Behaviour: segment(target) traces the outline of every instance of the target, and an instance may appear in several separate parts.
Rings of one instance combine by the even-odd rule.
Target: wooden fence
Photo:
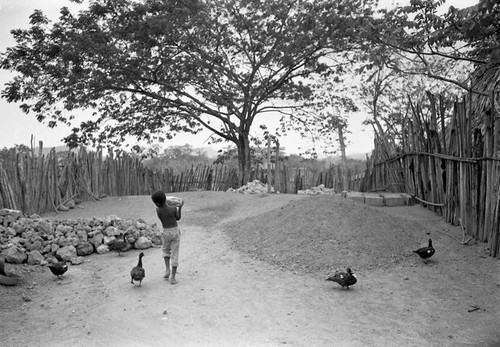
[[[93,152],[83,148],[76,152],[67,152],[63,155],[52,150],[46,155],[42,155],[41,149],[37,155],[33,149],[30,153],[16,153],[15,149],[10,150],[8,158],[0,162],[0,208],[18,209],[28,214],[56,211],[60,205],[73,198],[77,198],[83,201],[97,200],[106,195],[111,196],[148,195],[157,190],[162,190],[168,193],[201,189],[217,191],[225,191],[230,188],[238,188],[237,170],[221,165],[197,165],[175,174],[171,168],[160,171],[153,171],[142,165],[140,159],[124,154],[117,155],[111,153],[105,157],[101,151]],[[313,170],[306,168],[294,168],[282,167],[277,170],[273,169],[269,178],[267,169],[261,168],[254,169],[251,174],[250,181],[257,179],[264,183],[270,183],[276,191],[283,193],[293,193],[323,184],[328,188],[342,189],[341,170],[333,165],[327,170]],[[358,189],[362,181],[359,172],[349,170],[346,175],[353,177],[350,189]]]
[[[379,139],[367,168],[360,191],[369,191],[386,190],[396,192],[405,192],[412,195],[425,206],[441,214],[447,222],[461,226],[464,231],[464,244],[468,237],[481,242],[488,242],[491,256],[500,258],[500,196],[498,192],[500,181],[500,157],[498,156],[500,123],[493,111],[486,112],[481,122],[474,121],[471,116],[468,100],[455,103],[451,119],[445,123],[445,109],[436,104],[435,98],[429,95],[431,113],[426,116],[418,105],[414,105],[411,116],[401,128],[408,130],[403,133],[402,146],[397,150],[387,141]]]

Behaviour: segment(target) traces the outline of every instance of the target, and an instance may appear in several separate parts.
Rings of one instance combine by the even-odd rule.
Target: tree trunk
[[[237,144],[238,156],[238,177],[240,186],[245,185],[249,181],[251,170],[251,165],[250,144],[248,135],[240,135],[239,140]]]

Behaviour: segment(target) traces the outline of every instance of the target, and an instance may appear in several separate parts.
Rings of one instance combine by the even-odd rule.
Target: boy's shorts
[[[162,249],[163,257],[169,257],[171,262],[171,266],[177,267],[179,263],[179,255],[180,239],[181,233],[179,227],[174,227],[172,228],[164,228],[161,235],[162,241]]]

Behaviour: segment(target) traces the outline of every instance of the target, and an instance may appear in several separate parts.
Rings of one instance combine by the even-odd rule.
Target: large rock
[[[21,235],[26,231],[27,227],[27,223],[25,223],[20,220],[16,222],[15,221],[12,225],[12,227],[15,231],[16,236],[17,235]]]
[[[103,240],[103,244],[108,245],[108,246],[112,244],[116,241],[116,237],[114,236],[104,236]]]
[[[88,239],[88,235],[86,231],[82,228],[78,228],[76,231],[76,237],[81,241],[87,241]]]
[[[125,237],[126,241],[132,244],[133,244],[137,241],[140,236],[140,231],[134,228],[135,227],[130,227],[125,233]]]
[[[92,254],[94,250],[94,248],[93,244],[87,241],[81,241],[76,247],[77,255],[80,256],[84,256]]]
[[[102,233],[101,232],[97,232],[99,233],[95,233],[90,239],[87,240],[89,241],[93,244],[96,249],[103,243],[103,239],[104,237]]]
[[[16,236],[11,238],[10,242],[14,244],[25,245],[27,241],[26,239],[19,237]]]
[[[143,236],[140,236],[134,244],[134,248],[137,249],[146,249],[152,247],[152,241],[147,238]]]
[[[54,230],[52,224],[52,223],[42,220],[37,220],[34,224],[34,228],[43,234],[50,235],[54,234]]]
[[[109,246],[102,244],[96,249],[96,250],[98,254],[102,254],[109,253]]]
[[[72,245],[72,240],[68,238],[64,237],[61,236],[57,242],[60,247],[65,247],[71,245]]]
[[[49,251],[55,254],[59,249],[60,248],[58,244],[56,243],[52,243],[51,246],[51,251]]]
[[[113,226],[108,226],[103,232],[104,235],[107,236],[117,236],[121,234],[122,232],[117,228]]]
[[[56,256],[61,259],[66,261],[70,261],[72,258],[77,256],[77,251],[75,247],[71,245],[69,245],[58,249],[56,253]]]
[[[70,232],[73,231],[73,228],[70,226],[65,225],[61,224],[59,224],[56,228],[56,232],[58,232],[64,235],[65,235]]]
[[[42,241],[38,239],[36,239],[31,243],[29,244],[28,248],[32,251],[38,251],[42,249],[43,248]]]
[[[51,252],[52,244],[48,243],[41,251],[42,254],[46,254]]]
[[[10,227],[2,227],[2,229],[0,229],[0,233],[1,232],[8,237],[14,237],[16,234],[16,230]]]
[[[24,262],[27,258],[28,257],[24,249],[18,246],[14,245],[13,245],[8,248],[2,251],[2,255],[7,263],[14,263],[19,264]]]
[[[162,239],[160,234],[156,234],[151,237],[151,238],[153,245],[158,246],[162,245]]]
[[[28,253],[28,256],[27,261],[28,265],[40,265],[44,260],[44,256],[37,250],[31,251],[33,252]]]

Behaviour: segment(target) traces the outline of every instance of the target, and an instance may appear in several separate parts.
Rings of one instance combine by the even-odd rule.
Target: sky
[[[38,122],[33,115],[23,113],[17,104],[9,103],[4,99],[0,97],[0,148],[9,147],[21,144],[29,146],[32,136],[36,145],[42,140],[45,148],[64,145],[62,139],[71,133],[71,128],[62,125],[52,128]],[[15,42],[10,33],[11,29],[28,28],[29,17],[35,9],[41,9],[48,18],[55,21],[59,15],[59,9],[64,6],[77,6],[66,0],[0,0],[0,52],[4,52],[6,48],[14,46]],[[348,155],[352,154],[369,153],[374,147],[373,142],[374,138],[372,128],[361,124],[370,116],[363,113],[359,113],[350,116],[347,138],[348,142],[346,151]],[[175,138],[164,143],[163,147],[189,144],[196,148],[211,147],[215,150],[227,147],[228,143],[210,146],[207,144],[210,133],[207,131],[195,136],[179,133]],[[286,154],[298,154],[311,145],[310,141],[303,139],[297,134],[289,134],[280,140],[281,146],[285,148]],[[445,5],[447,9],[451,5],[459,8],[467,7],[476,4],[478,0],[447,0]],[[4,85],[14,76],[8,71],[0,69],[0,90],[4,90]],[[384,0],[380,2],[389,6],[395,3],[404,4],[410,1],[401,1]],[[277,122],[265,118],[269,129],[276,127]],[[258,118],[257,123],[253,125],[255,129],[258,128]]]

